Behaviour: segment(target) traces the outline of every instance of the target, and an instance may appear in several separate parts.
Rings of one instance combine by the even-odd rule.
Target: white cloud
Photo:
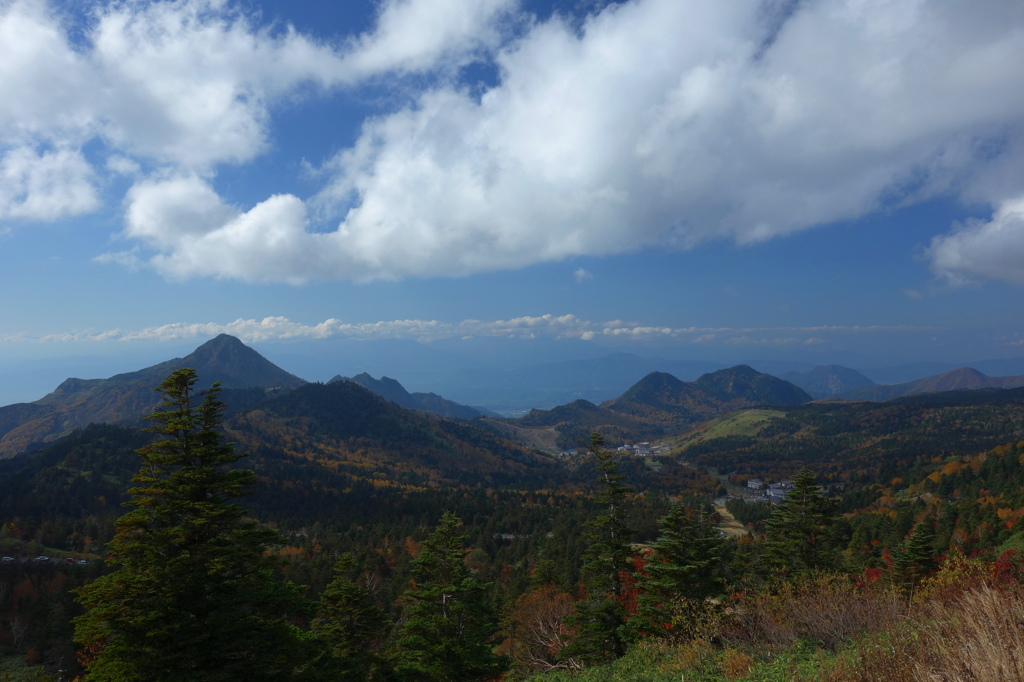
[[[309,278],[304,268],[314,273],[318,270],[317,262],[326,251],[319,245],[329,237],[312,235],[304,232],[307,222],[305,205],[293,195],[275,195],[246,211],[224,204],[208,183],[194,174],[137,183],[128,193],[125,236],[141,240],[161,252],[150,263],[165,275],[176,278],[197,275],[232,277],[247,281],[288,281],[298,283]]]
[[[98,115],[95,108],[96,100],[102,93],[93,70],[84,58],[71,47],[60,19],[50,11],[46,3],[36,0],[14,0],[0,3],[0,141],[12,145],[30,145],[41,139],[49,140],[58,139],[80,142],[95,131]]]
[[[1024,286],[1024,199],[1023,195],[999,205],[990,221],[970,221],[950,234],[934,238],[927,252],[933,272],[949,281],[952,285],[961,285],[976,279],[996,279]]]
[[[501,82],[480,97],[446,80],[423,92],[412,106],[365,122],[359,140],[324,168],[334,175],[315,202],[318,211],[344,214],[336,231],[327,233],[296,229],[262,238],[253,224],[244,261],[228,252],[232,239],[206,241],[226,249],[203,265],[175,250],[160,257],[178,261],[177,275],[214,274],[245,279],[349,278],[358,280],[461,275],[587,255],[619,253],[655,244],[687,248],[715,238],[750,243],[865,214],[887,204],[916,201],[941,193],[986,194],[978,179],[997,170],[1010,186],[1024,156],[1020,145],[1002,144],[1024,130],[1024,15],[1018,3],[994,0],[964,6],[939,2],[828,0],[800,5],[765,49],[768,30],[756,4],[695,0],[637,0],[608,6],[577,28],[555,17],[502,46],[496,54]],[[265,268],[269,253],[283,248],[287,254],[318,254],[307,262],[288,256],[274,275]]]
[[[92,169],[77,150],[61,149],[41,152],[28,146],[8,150],[0,159],[0,219],[53,220],[63,217],[91,211],[98,207],[99,203],[92,181]]]
[[[131,176],[135,176],[139,174],[141,169],[138,163],[131,159],[121,155],[113,155],[107,158],[106,166],[108,170],[117,175]]]
[[[237,319],[228,323],[174,323],[135,330],[67,331],[34,338],[24,334],[0,335],[0,341],[15,342],[164,341],[211,337],[223,333],[234,335],[247,342],[281,341],[304,338],[311,339],[341,338],[360,340],[401,339],[429,342],[443,339],[510,338],[528,339],[543,338],[639,342],[663,339],[675,339],[697,343],[715,342],[732,345],[824,344],[830,339],[853,335],[910,334],[927,331],[931,328],[900,326],[850,326],[717,328],[652,326],[619,320],[601,322],[586,320],[570,314],[562,315],[545,314],[492,321],[469,319],[456,322],[411,319],[368,322],[346,322],[334,317],[315,324],[298,323],[280,315],[258,319]]]
[[[87,42],[73,50],[66,33],[71,29],[41,0],[20,0],[0,6],[0,139],[58,140],[79,145],[100,135],[124,151],[164,161],[197,165],[250,159],[264,145],[267,101],[306,80],[322,80],[332,61],[332,53],[291,32],[277,37],[253,29],[242,16],[229,10],[225,2],[214,0],[114,3],[95,9],[95,24],[86,31]]]
[[[56,147],[59,152],[42,155],[35,166],[41,173],[44,160],[54,172],[57,160],[64,162],[65,178],[53,176],[44,187],[26,179],[4,193],[0,216],[50,219],[96,208],[96,195],[83,193],[83,178],[102,170],[121,175],[138,175],[142,162],[177,167],[180,174],[198,173],[211,179],[218,165],[248,163],[269,146],[272,106],[309,85],[323,89],[390,72],[424,72],[442,65],[447,69],[500,42],[499,24],[507,20],[515,0],[389,0],[381,5],[376,29],[339,47],[311,39],[286,26],[263,27],[229,0],[189,0],[114,2],[94,6],[89,25],[76,25],[42,0],[0,1],[0,148],[14,148],[6,157],[8,167],[21,163],[20,149]],[[250,250],[239,256],[255,259],[235,267],[219,256],[225,271],[217,271],[188,251],[189,241],[165,237],[159,248],[185,249],[160,257],[161,269],[168,273],[211,274],[253,280],[269,278],[292,280],[303,265],[292,261],[289,272],[260,275],[266,260]],[[110,149],[105,168],[89,170],[80,149],[99,139]],[[266,214],[282,203],[274,197],[253,211]],[[216,240],[220,248],[234,248],[236,241],[228,238]],[[73,47],[69,34],[74,30],[83,36]]]
[[[577,283],[582,283],[589,280],[593,278],[593,274],[581,267],[576,269],[574,273],[574,277]]]
[[[952,3],[939,0],[826,0],[798,4],[780,27],[771,24],[771,4],[698,0],[632,0],[604,5],[579,25],[558,17],[537,23],[511,0],[383,0],[371,32],[326,43],[284,26],[265,26],[230,0],[130,1],[96,5],[88,25],[75,26],[43,0],[0,0],[0,147],[14,183],[0,191],[0,218],[51,219],[97,209],[102,173],[133,176],[148,172],[126,196],[126,235],[146,248],[137,256],[169,277],[215,276],[256,282],[454,276],[576,257],[627,252],[652,245],[689,248],[717,238],[751,243],[943,193],[999,207],[1020,193],[1024,175],[1024,8],[1015,0]],[[278,193],[250,206],[233,206],[219,196],[216,171],[224,164],[248,164],[272,145],[273,117],[282,101],[297,102],[310,91],[359,86],[367,77],[394,90],[393,111],[365,121],[355,142],[324,166],[325,188],[312,200]],[[972,226],[932,244],[936,272],[979,278],[983,253],[1016,244],[1003,229]],[[498,65],[499,81],[485,92],[458,82],[458,68],[475,60]],[[99,141],[105,161],[93,168],[82,150]],[[941,263],[956,242],[964,264]],[[1018,281],[997,263],[992,276]]]
[[[248,18],[224,0],[178,0],[167,2],[113,4],[101,10],[91,35],[92,49],[87,58],[106,89],[103,133],[117,148],[160,161],[202,168],[218,163],[247,162],[263,150],[267,143],[270,103],[305,83],[328,85],[334,81],[341,61],[332,49],[288,29],[278,34],[254,27]]]
[[[346,79],[357,80],[390,72],[412,73],[430,70],[445,62],[450,67],[458,66],[472,59],[473,53],[498,47],[502,37],[500,26],[503,19],[508,19],[518,0],[386,0],[380,7],[375,30],[351,41],[345,54],[342,69]]]

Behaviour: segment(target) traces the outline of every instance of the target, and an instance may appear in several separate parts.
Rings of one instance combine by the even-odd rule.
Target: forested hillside
[[[975,590],[991,589],[1012,602],[1021,576],[1013,552],[1024,547],[1024,389],[963,391],[903,398],[885,403],[825,402],[743,409],[718,416],[666,441],[671,447],[655,459],[612,453],[597,433],[576,456],[557,458],[512,443],[474,425],[407,410],[349,381],[270,391],[257,387],[225,390],[215,430],[237,456],[226,457],[223,470],[254,473],[241,496],[268,542],[269,576],[294,591],[283,668],[273,668],[276,679],[446,679],[446,669],[472,670],[465,679],[517,679],[564,670],[586,679],[619,679],[616,658],[653,680],[662,671],[704,679],[790,679],[797,665],[808,679],[858,679],[856,670],[893,670],[891,679],[916,679],[922,649],[901,639],[891,657],[868,660],[870,637],[894,637],[897,622],[917,623],[917,642],[935,642],[925,625],[946,617],[922,610],[978,598]],[[0,462],[0,545],[7,559],[0,566],[0,647],[52,675],[87,673],[97,647],[104,635],[76,632],[73,619],[102,601],[77,601],[72,589],[88,584],[117,567],[119,518],[144,488],[132,488],[142,453],[153,453],[153,436],[133,426],[93,425],[25,454]],[[621,427],[666,429],[709,394],[666,375],[651,375],[613,405],[574,404],[532,416],[540,422],[553,417],[580,433],[612,415]],[[466,589],[456,590],[474,622],[474,646],[456,654],[456,641],[424,639],[425,627],[444,630],[447,622],[422,604],[453,587],[439,580],[435,562],[448,562]],[[710,500],[742,489],[751,478],[796,481],[778,507],[736,497],[725,504],[742,528],[724,540]],[[764,394],[757,374],[740,368],[709,379],[718,403],[795,399],[800,393]],[[366,614],[366,628],[354,633],[336,620],[356,607]],[[842,613],[825,607],[831,602],[856,605]]]
[[[956,453],[975,454],[1003,443],[1024,437],[1024,389],[991,389],[910,396],[882,403],[828,401],[775,409],[773,414],[759,422],[754,433],[721,432],[712,421],[698,427],[674,440],[679,455],[697,465],[753,477],[781,479],[790,477],[802,467],[812,468],[823,480],[839,483],[870,483],[902,476],[917,463]]]

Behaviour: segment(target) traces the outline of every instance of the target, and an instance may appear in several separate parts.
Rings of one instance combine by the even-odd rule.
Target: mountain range
[[[474,425],[523,445],[548,451],[571,448],[596,429],[611,442],[649,440],[690,428],[697,423],[741,408],[801,404],[818,397],[878,401],[919,393],[969,388],[1011,387],[1024,385],[1024,376],[992,378],[969,368],[897,385],[874,385],[871,379],[854,370],[834,365],[786,374],[787,381],[742,365],[701,374],[695,381],[683,381],[664,371],[651,371],[616,396],[599,404],[580,398],[547,410],[535,409],[521,417],[503,419],[482,408],[466,406],[433,393],[410,393],[396,380],[386,376],[376,379],[364,372],[349,378],[337,376],[329,382],[355,385],[400,407],[448,418],[472,420]],[[270,399],[310,386],[306,381],[274,365],[236,338],[221,334],[183,357],[105,379],[68,379],[40,400],[0,407],[0,457],[9,457],[57,439],[91,423],[136,425],[159,404],[160,396],[153,390],[171,370],[186,366],[195,368],[205,387],[218,380],[231,395],[229,403],[233,412],[248,413]],[[597,365],[616,369],[617,381],[653,362],[627,353],[571,362],[555,363],[548,368],[554,373],[582,374]],[[697,365],[682,367],[691,372]]]
[[[1013,388],[1024,386],[1024,376],[990,377],[973,368],[960,368],[941,374],[899,384],[867,386],[837,393],[835,397],[848,400],[884,401],[909,395],[968,389],[999,388]]]
[[[521,418],[499,422],[488,420],[492,428],[506,436],[536,446],[552,440],[563,448],[571,448],[593,431],[601,432],[609,442],[631,442],[656,438],[685,429],[699,422],[737,409],[759,405],[792,405],[811,401],[811,396],[797,386],[776,377],[758,372],[744,365],[705,374],[693,382],[684,382],[665,372],[651,372],[620,396],[598,405],[582,400],[548,410],[534,410]]]

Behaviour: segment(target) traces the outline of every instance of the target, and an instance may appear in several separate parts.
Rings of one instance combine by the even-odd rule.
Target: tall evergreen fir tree
[[[688,637],[694,634],[696,625],[708,615],[707,599],[716,596],[724,587],[726,544],[708,515],[677,503],[661,521],[661,531],[658,539],[651,545],[652,549],[638,582],[639,594],[637,615],[629,621],[630,631],[636,635],[667,637]]]
[[[319,657],[308,666],[308,679],[360,682],[383,678],[383,660],[377,651],[387,620],[385,614],[376,604],[369,590],[357,582],[354,559],[351,554],[344,554],[335,565],[333,580],[322,593],[312,627],[315,642],[321,650]]]
[[[786,578],[814,570],[827,570],[835,568],[837,563],[836,552],[830,537],[830,531],[835,521],[835,503],[824,496],[812,472],[805,468],[800,471],[794,479],[792,488],[766,522],[766,540],[761,558],[761,569],[774,578]]]
[[[258,527],[234,500],[247,494],[257,479],[251,470],[225,468],[242,457],[218,432],[223,408],[217,383],[206,392],[195,392],[195,370],[183,369],[174,372],[157,388],[165,397],[162,406],[148,418],[161,438],[137,451],[144,463],[133,479],[136,486],[129,490],[131,511],[118,520],[116,537],[109,543],[110,562],[119,569],[80,589],[78,599],[87,612],[76,620],[76,639],[82,646],[88,681],[172,681],[288,680],[302,652],[298,631],[288,620],[306,608],[297,588],[278,579],[276,561],[267,555],[268,545],[276,540],[276,532]]]
[[[604,449],[604,439],[598,434],[592,433],[588,446],[588,453],[595,458],[600,475],[599,480],[604,486],[597,499],[605,508],[605,512],[589,522],[587,528],[591,543],[584,555],[584,564],[581,571],[583,597],[576,605],[576,614],[568,621],[573,633],[572,643],[562,652],[566,657],[576,659],[586,665],[606,663],[623,655],[626,649],[624,626],[628,616],[621,600],[624,576],[630,575],[632,568],[629,562],[632,555],[631,541],[632,531],[627,521],[628,496],[633,489],[622,484],[623,475],[619,474],[613,454]]]
[[[412,565],[415,586],[404,594],[406,604],[396,646],[395,666],[400,678],[404,680],[453,682],[497,679],[508,666],[507,659],[492,652],[498,623],[489,597],[490,583],[480,583],[464,562],[466,535],[460,532],[461,520],[448,511],[442,518],[438,527],[423,544],[419,556],[414,559]]]
[[[927,576],[938,567],[934,555],[935,534],[927,523],[917,523],[904,542],[894,561],[894,576],[898,585],[907,590],[913,590],[923,578]]]

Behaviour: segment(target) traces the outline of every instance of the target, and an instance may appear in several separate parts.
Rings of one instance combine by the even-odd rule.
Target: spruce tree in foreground
[[[572,632],[572,643],[562,651],[563,657],[574,659],[586,665],[607,663],[623,655],[626,648],[624,626],[627,619],[627,613],[621,601],[623,580],[633,569],[629,561],[632,555],[631,541],[632,531],[627,522],[627,500],[632,488],[623,485],[613,454],[603,449],[604,440],[598,433],[592,433],[587,451],[595,458],[600,475],[598,480],[605,485],[596,500],[605,507],[605,512],[586,524],[591,543],[584,555],[584,564],[581,570],[583,597],[576,605],[576,614],[568,621]]]
[[[915,589],[922,579],[931,574],[938,566],[934,553],[935,535],[927,523],[917,523],[905,540],[895,558],[894,565],[894,576],[898,585],[909,592]]]
[[[835,569],[837,560],[830,532],[835,520],[835,503],[824,496],[813,474],[807,469],[802,469],[794,479],[794,485],[785,498],[775,509],[766,523],[766,539],[761,560],[761,568],[773,578],[789,578],[809,571]]]
[[[218,384],[206,392],[195,392],[195,370],[183,369],[173,372],[159,387],[165,402],[147,419],[154,424],[149,430],[164,436],[137,451],[144,463],[129,491],[132,510],[118,520],[116,537],[109,543],[110,561],[118,569],[80,589],[78,600],[87,611],[76,620],[76,640],[82,645],[88,680],[161,682],[168,681],[288,680],[303,649],[296,629],[287,620],[304,609],[304,601],[295,586],[281,582],[276,575],[277,563],[265,552],[277,533],[257,526],[234,500],[247,494],[257,479],[251,470],[224,468],[242,457],[218,433],[223,409]]]
[[[707,600],[718,595],[724,587],[725,542],[707,514],[696,511],[677,503],[661,521],[661,531],[658,539],[650,546],[652,550],[639,581],[638,613],[629,621],[630,631],[638,635],[678,638],[688,638],[694,635],[701,621],[706,619],[712,608]]]
[[[403,596],[408,601],[403,614],[404,621],[397,638],[396,668],[402,680],[458,682],[497,679],[508,666],[507,659],[493,652],[493,640],[497,630],[496,621],[488,593],[490,584],[479,583],[464,562],[466,535],[460,532],[461,521],[452,512],[446,512],[434,532],[423,544],[419,556],[411,562],[416,585]]]
[[[380,640],[387,622],[385,614],[376,604],[370,591],[356,580],[355,563],[351,554],[344,554],[334,568],[334,578],[321,595],[316,616],[312,622],[312,631],[321,650],[320,655],[309,667],[307,674],[310,679],[321,680],[363,682],[380,679],[384,676],[383,661],[378,652]]]

